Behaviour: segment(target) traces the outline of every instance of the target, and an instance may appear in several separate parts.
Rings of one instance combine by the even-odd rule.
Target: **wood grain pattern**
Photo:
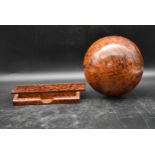
[[[141,79],[143,73],[144,61],[140,51],[136,44],[134,43],[130,40],[126,38],[119,36],[108,36],[98,40],[92,44],[86,53],[84,59],[84,63],[83,61],[85,75],[88,82],[95,90],[108,96],[118,96],[128,92],[134,88],[139,82]]]
[[[84,90],[85,85],[82,83],[65,83],[61,84],[39,84],[33,85],[21,86],[17,86],[13,89],[12,90],[11,92],[12,94],[17,93],[29,93],[34,92],[32,93],[47,92],[58,92],[73,91],[79,91]]]
[[[85,85],[82,83],[67,83],[63,84],[42,84],[34,85],[22,86],[18,86],[13,89],[11,91],[14,96],[13,101],[14,105],[31,105],[48,104],[67,103],[78,103],[80,100],[80,91],[84,90],[85,89]]]

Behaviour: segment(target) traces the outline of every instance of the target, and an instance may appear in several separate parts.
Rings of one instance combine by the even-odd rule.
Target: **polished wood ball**
[[[84,70],[85,76],[88,82],[95,90],[108,96],[118,96],[126,93],[130,91],[138,84],[141,79],[143,72],[144,65],[144,61],[140,51],[136,44],[134,43],[130,40],[121,36],[108,36],[98,40],[91,45],[87,51],[85,55],[83,64],[84,66]]]

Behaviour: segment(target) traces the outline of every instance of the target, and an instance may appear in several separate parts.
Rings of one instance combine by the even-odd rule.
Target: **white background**
[[[0,135],[0,154],[5,155],[5,154],[10,155],[31,155],[29,154],[36,155],[88,155],[118,155],[154,155],[154,142],[155,134],[154,130],[129,130],[106,129],[108,130],[99,129],[93,130],[95,129],[55,129],[25,130],[27,129],[19,130],[11,130],[1,130]]]
[[[21,155],[28,155],[32,154],[41,155],[41,154],[48,155],[61,155],[59,154],[68,155],[107,155],[111,154],[116,155],[141,155],[145,154],[150,155],[155,155],[154,147],[155,135],[155,130],[101,130],[87,129],[83,130],[79,129],[69,130],[24,130],[8,130],[0,129],[0,155],[10,154]],[[152,1],[120,0],[82,0],[54,0],[56,1],[48,0],[25,0],[27,1],[19,0],[4,0],[0,2],[0,24],[3,25],[7,24],[12,25],[20,25],[27,24],[25,25],[39,24],[44,25],[48,24],[53,25],[119,25],[140,25],[146,25],[155,24],[155,6]]]
[[[4,0],[0,0],[0,24],[40,24],[47,25],[45,24],[64,25],[64,24],[71,25],[84,25],[88,24],[93,25],[108,25],[131,24],[129,25],[138,24],[155,24],[155,16],[154,18],[155,9],[154,0],[96,0]]]

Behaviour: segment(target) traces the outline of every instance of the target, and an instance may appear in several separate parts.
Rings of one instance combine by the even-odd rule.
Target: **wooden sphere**
[[[140,51],[136,44],[134,43],[130,40],[126,38],[119,36],[108,36],[98,40],[91,45],[87,51],[85,55],[83,64],[84,66],[84,70],[85,76],[88,82],[95,90],[108,96],[118,96],[128,92],[134,88],[139,82],[141,79],[143,72],[144,65],[144,61]]]

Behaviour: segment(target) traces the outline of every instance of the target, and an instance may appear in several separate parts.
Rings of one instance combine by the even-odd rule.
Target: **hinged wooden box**
[[[64,84],[41,84],[33,85],[21,86],[17,86],[13,89],[12,89],[11,93],[14,95],[13,100],[14,105],[32,105],[45,104],[64,103],[78,103],[80,100],[80,91],[84,90],[85,88],[85,84],[83,83],[66,83]]]

